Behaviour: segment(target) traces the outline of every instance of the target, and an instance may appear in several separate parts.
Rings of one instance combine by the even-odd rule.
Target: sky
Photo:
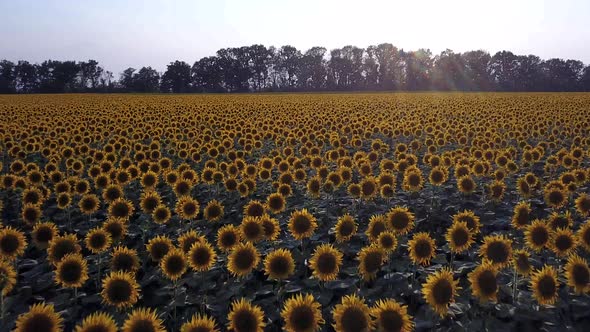
[[[428,48],[436,54],[448,48],[456,52],[482,49],[492,53],[503,50],[510,50],[517,54],[535,54],[544,59],[552,58],[577,59],[590,65],[590,0],[446,0],[399,1],[395,0],[298,0],[294,1],[276,0],[140,0],[0,0],[0,59],[40,62],[47,59],[60,60],[83,60],[94,59],[117,76],[127,67],[151,66],[162,72],[172,60],[182,60],[191,64],[203,57],[213,55],[220,48],[259,44],[270,46],[292,45],[303,51],[317,45],[330,49],[351,45],[362,47],[387,42],[405,50]]]

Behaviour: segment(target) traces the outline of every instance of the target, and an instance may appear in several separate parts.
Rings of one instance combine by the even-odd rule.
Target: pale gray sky
[[[554,57],[578,59],[590,64],[590,0],[496,0],[492,1],[474,0],[424,0],[420,1],[376,0],[349,1],[315,0],[284,1],[280,0],[176,0],[104,0],[100,1],[60,0],[0,0],[0,58],[12,60],[25,59],[36,63],[46,59],[67,60],[80,60],[95,59],[117,75],[126,67],[138,68],[149,65],[162,71],[170,61],[177,59],[192,63],[202,57],[212,55],[220,48],[257,44],[281,46],[288,44],[304,50],[314,46],[324,46],[329,49],[349,45],[363,47],[388,41],[402,49],[430,48],[435,54],[447,48],[458,52],[481,49],[494,53],[505,49],[520,54],[535,54],[545,59]]]

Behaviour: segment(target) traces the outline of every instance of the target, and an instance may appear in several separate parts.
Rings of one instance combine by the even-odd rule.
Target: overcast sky
[[[171,61],[177,59],[186,61],[191,64],[202,57],[212,55],[220,48],[257,44],[281,46],[288,44],[304,50],[314,46],[323,46],[329,49],[349,45],[363,47],[388,41],[405,50],[429,48],[436,54],[448,47],[457,52],[480,49],[493,53],[505,49],[520,54],[535,54],[545,59],[554,57],[578,59],[590,64],[590,0],[556,0],[552,1],[530,0],[462,0],[432,1],[362,0],[358,1],[306,0],[287,1],[275,0],[236,0],[232,1],[212,0],[101,0],[0,0],[0,59],[40,62],[46,59],[65,60],[79,60],[96,59],[104,67],[117,75],[127,67],[138,68],[149,65],[161,71]]]

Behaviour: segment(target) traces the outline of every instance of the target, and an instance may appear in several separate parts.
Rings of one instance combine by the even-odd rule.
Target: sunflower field
[[[587,330],[590,325],[590,94],[469,94],[453,93],[379,94],[167,95],[58,95],[0,96],[0,331],[34,332],[289,331],[408,331]]]

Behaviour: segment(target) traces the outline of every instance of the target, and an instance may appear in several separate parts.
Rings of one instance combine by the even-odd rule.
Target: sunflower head
[[[285,210],[286,206],[286,203],[285,198],[282,194],[278,193],[273,193],[268,196],[266,204],[267,209],[271,211],[273,213],[279,213]]]
[[[288,224],[289,231],[295,239],[300,240],[311,237],[315,231],[317,227],[317,222],[316,218],[307,211],[306,209],[294,211],[291,215]]]
[[[489,260],[492,265],[497,268],[501,269],[509,265],[511,261],[512,257],[512,240],[508,239],[503,235],[491,235],[485,237],[483,243],[480,248],[480,256],[485,259]]]
[[[448,172],[445,168],[440,166],[435,166],[431,171],[429,175],[429,180],[432,185],[436,186],[440,186],[447,181],[448,177]]]
[[[55,312],[53,304],[39,303],[41,304],[35,304],[30,307],[28,312],[20,315],[17,319],[15,332],[37,332],[41,331],[54,332],[58,332],[63,330],[63,320],[60,314]]]
[[[174,281],[178,280],[186,271],[188,263],[187,262],[186,255],[184,251],[176,248],[172,248],[174,249],[169,250],[167,254],[161,259],[160,263],[160,267],[164,275],[171,280]]]
[[[476,184],[472,177],[470,175],[466,175],[457,179],[457,186],[460,192],[466,195],[472,194],[476,189]]]
[[[480,218],[473,213],[474,212],[469,210],[465,210],[463,211],[458,213],[454,215],[453,216],[453,223],[461,222],[465,222],[470,231],[474,234],[474,235],[479,233],[480,231]]]
[[[232,275],[240,277],[246,276],[254,269],[258,266],[260,259],[259,253],[252,243],[249,242],[245,243],[241,243],[236,245],[231,252],[228,257],[228,269]]]
[[[558,187],[553,186],[544,189],[544,198],[547,205],[552,208],[558,209],[564,206],[567,202],[568,195],[565,189],[561,189]]]
[[[181,327],[180,332],[218,332],[217,325],[215,319],[207,315],[195,314],[190,320],[184,323]]]
[[[118,328],[116,323],[114,319],[110,314],[99,312],[92,314],[88,316],[79,324],[75,327],[75,332],[117,332]]]
[[[88,267],[86,261],[81,254],[75,253],[64,255],[64,257],[56,264],[55,281],[63,287],[76,288],[82,287],[88,278]]]
[[[474,242],[473,235],[465,221],[452,222],[454,223],[448,229],[445,237],[449,245],[451,252],[455,253],[459,253],[463,252],[471,247]]]
[[[576,198],[575,203],[576,209],[578,213],[582,216],[586,217],[590,216],[590,195],[589,195],[585,193],[582,193]]]
[[[170,220],[171,216],[171,212],[169,208],[164,204],[158,204],[160,205],[156,206],[152,212],[152,217],[154,221],[158,224],[164,224],[168,222]]]
[[[328,281],[335,280],[338,276],[339,271],[342,263],[343,254],[338,250],[329,244],[322,244],[316,248],[314,253],[309,262],[309,266],[313,271],[313,275],[322,281]]]
[[[530,216],[531,210],[530,204],[526,202],[519,202],[514,208],[513,216],[511,222],[513,227],[517,229],[524,229],[529,223]]]
[[[111,271],[118,271],[134,273],[138,270],[140,266],[140,262],[137,253],[136,249],[129,249],[125,247],[120,246],[115,248],[111,254],[111,264],[110,262]]]
[[[570,228],[573,224],[573,219],[571,213],[568,211],[564,213],[563,214],[555,212],[554,212],[549,216],[548,221],[548,225],[551,229],[555,231],[561,228]]]
[[[268,214],[264,214],[260,219],[264,232],[264,238],[269,241],[275,241],[278,237],[280,233],[280,226],[279,221],[275,218],[271,218]]]
[[[110,233],[105,230],[101,228],[95,228],[87,233],[85,240],[86,247],[93,253],[97,254],[105,251],[111,246],[112,240]]]
[[[418,264],[426,266],[430,264],[430,260],[435,257],[436,254],[435,250],[436,250],[435,242],[427,232],[420,232],[414,234],[413,238],[408,242],[408,248],[410,257],[414,264]]]
[[[109,233],[113,242],[117,242],[123,239],[127,231],[127,227],[124,221],[119,219],[109,218],[102,226],[103,229]]]
[[[577,247],[576,238],[573,233],[569,228],[561,228],[556,231],[552,233],[550,242],[549,246],[556,255],[562,257],[566,256],[571,253]]]
[[[33,242],[37,248],[41,249],[45,249],[49,246],[49,242],[58,234],[58,228],[54,223],[50,222],[44,222],[42,223],[38,223],[33,227],[33,231],[31,235]]]
[[[218,221],[223,217],[224,213],[224,208],[222,204],[218,201],[216,200],[212,200],[210,201],[209,201],[204,209],[203,213],[206,220],[213,222]]]
[[[246,216],[244,217],[240,226],[241,238],[249,242],[253,242],[254,243],[262,240],[265,236],[264,227],[261,218],[259,217]]]
[[[422,286],[423,295],[426,301],[436,313],[437,313],[442,317],[447,314],[449,305],[455,301],[455,297],[459,288],[458,284],[459,281],[453,279],[453,273],[450,269],[444,268],[432,274],[428,275],[426,282]]]
[[[412,317],[408,314],[406,306],[399,303],[392,299],[387,299],[383,300],[378,300],[372,308],[370,312],[374,319],[375,324],[378,331],[389,332],[409,332],[413,330],[414,323],[413,325]]]
[[[389,231],[385,231],[381,233],[380,233],[377,239],[376,244],[388,253],[389,253],[395,250],[397,246],[397,238],[395,234],[393,232]]]
[[[193,245],[193,244],[201,242],[206,242],[205,238],[196,231],[194,230],[189,230],[181,235],[178,239],[178,243],[180,248],[185,252],[188,252]]]
[[[269,279],[278,280],[283,280],[288,278],[294,273],[295,265],[294,260],[290,251],[286,249],[281,248],[273,251],[269,253],[266,257],[264,261],[264,268],[265,272],[269,277]]]
[[[513,263],[514,267],[519,274],[523,276],[528,276],[532,272],[533,268],[530,262],[530,255],[528,251],[521,249],[514,251],[513,258]]]
[[[408,233],[414,226],[414,222],[415,218],[414,214],[410,212],[407,208],[403,207],[394,207],[387,212],[386,217],[387,224],[388,228],[398,234],[402,235]]]
[[[336,238],[336,241],[340,243],[348,241],[355,235],[357,230],[357,226],[355,221],[353,217],[348,214],[346,214],[339,218],[336,224],[334,229]]]
[[[367,229],[365,233],[371,242],[375,242],[378,238],[381,233],[387,231],[387,223],[386,216],[382,215],[374,215],[370,217]]]
[[[134,275],[130,273],[120,272],[112,272],[104,278],[102,283],[103,289],[101,293],[104,302],[119,309],[133,306],[138,300],[140,287],[136,281]]]
[[[47,250],[48,254],[48,258],[51,263],[55,265],[67,254],[78,253],[82,251],[75,234],[66,234],[62,236],[58,235],[50,241],[49,246]]]
[[[173,247],[173,243],[168,237],[159,235],[154,238],[150,239],[146,247],[151,259],[155,262],[159,262]]]
[[[4,296],[8,295],[13,289],[17,282],[17,273],[13,265],[9,262],[4,260],[0,260],[0,293]]]
[[[468,276],[471,286],[473,296],[480,299],[480,301],[485,302],[490,301],[495,302],[497,293],[499,287],[497,279],[497,269],[488,261],[484,261],[481,265],[477,266]]]
[[[189,196],[181,196],[178,200],[175,206],[175,210],[179,217],[184,220],[192,220],[196,218],[199,213],[200,207],[198,201],[194,199]]]
[[[526,229],[525,232],[525,240],[528,247],[537,252],[541,251],[541,250],[547,246],[550,240],[551,233],[549,228],[546,223],[542,220],[535,219]]]
[[[371,245],[361,249],[358,256],[359,258],[359,272],[364,280],[367,281],[373,280],[387,258],[386,253],[384,249],[377,245]]]
[[[85,194],[80,200],[78,205],[79,207],[81,212],[87,215],[90,215],[96,212],[100,207],[100,202],[97,196],[93,194]]]
[[[217,246],[221,251],[226,252],[230,251],[239,243],[241,234],[240,235],[240,230],[233,225],[225,225],[218,230],[217,235]]]
[[[24,222],[29,225],[33,225],[37,223],[41,218],[42,212],[40,206],[36,204],[30,203],[26,203],[23,207],[21,213],[21,217]]]
[[[161,198],[159,194],[155,191],[145,191],[141,193],[140,202],[140,206],[143,212],[147,214],[152,214],[155,209],[161,204]]]
[[[216,261],[217,255],[215,251],[211,245],[205,241],[201,241],[203,242],[198,242],[192,245],[187,255],[189,263],[193,270],[200,272],[208,271],[212,268]]]
[[[588,252],[590,252],[590,222],[586,221],[580,227],[576,234],[577,238],[577,242]]]
[[[239,299],[241,300],[234,301],[231,306],[231,310],[228,315],[228,329],[238,332],[263,332],[263,330],[266,325],[264,321],[264,314],[262,310],[259,306],[255,305],[244,299]]]
[[[557,279],[557,273],[555,269],[551,266],[545,265],[542,269],[534,272],[531,277],[530,283],[530,287],[533,293],[533,297],[542,305],[552,304],[555,303],[557,296],[557,292],[559,288],[559,283]]]
[[[319,330],[324,321],[321,311],[321,305],[317,302],[315,300],[313,296],[309,294],[301,295],[303,294],[298,294],[286,301],[281,312],[281,316],[285,323],[284,330],[288,332],[294,332],[307,331],[314,332]]]
[[[577,294],[582,294],[590,292],[590,269],[586,260],[576,254],[573,254],[568,257],[568,261],[565,267],[565,270],[567,281],[568,286],[572,287]]]
[[[261,202],[257,200],[252,200],[246,204],[243,211],[244,216],[256,217],[260,217],[266,212],[265,205]]]
[[[339,332],[360,332],[371,331],[373,328],[373,321],[370,315],[370,310],[363,299],[354,294],[343,297],[340,303],[335,306],[332,312],[334,322],[333,325],[334,329]]]
[[[123,325],[122,332],[142,332],[146,331],[155,332],[167,332],[163,325],[163,321],[159,318],[155,310],[147,308],[140,308],[133,310],[125,321]]]

